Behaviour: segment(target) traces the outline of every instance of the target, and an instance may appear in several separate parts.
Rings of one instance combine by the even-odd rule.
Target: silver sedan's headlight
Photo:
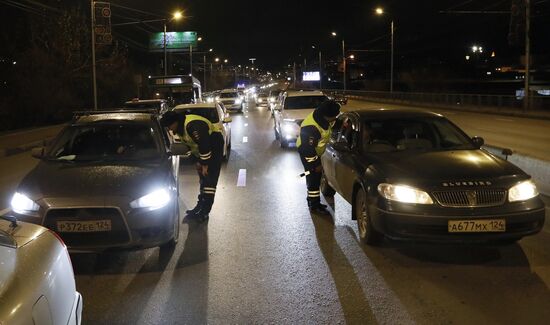
[[[536,186],[532,180],[527,180],[516,185],[509,189],[508,194],[508,198],[509,202],[525,201],[533,198],[539,195],[539,193]]]
[[[169,192],[165,189],[160,189],[152,192],[142,197],[131,202],[130,205],[131,208],[147,208],[151,210],[154,210],[162,208],[168,204],[171,200]]]
[[[426,204],[433,204],[433,200],[431,198],[428,193],[415,188],[404,185],[395,185],[384,183],[378,184],[378,192],[385,198],[389,200],[401,202],[405,203]]]
[[[34,212],[38,211],[39,209],[39,205],[25,195],[18,192],[16,192],[13,196],[11,202],[11,206],[13,211],[17,213]]]

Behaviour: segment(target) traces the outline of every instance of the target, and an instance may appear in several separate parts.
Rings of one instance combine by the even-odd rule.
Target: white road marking
[[[11,211],[11,209],[7,208],[6,209],[0,210],[0,216],[3,215],[4,215]]]
[[[502,118],[495,118],[496,120],[510,122],[515,122],[515,120]]]
[[[248,138],[249,137],[245,136],[243,138],[243,143],[247,143],[248,142]]]
[[[246,187],[246,180],[247,170],[245,169],[240,169],[239,171],[237,183],[237,187]]]

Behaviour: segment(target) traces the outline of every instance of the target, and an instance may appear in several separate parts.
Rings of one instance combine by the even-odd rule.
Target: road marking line
[[[239,171],[237,183],[237,187],[246,187],[246,180],[247,170],[245,169],[240,169]]]
[[[5,208],[7,209],[0,210],[0,215],[4,215],[11,211],[11,209],[9,208]]]
[[[243,143],[247,143],[248,142],[248,138],[249,137],[245,136],[243,138]]]
[[[515,120],[502,118],[495,118],[496,120],[510,122],[515,122]]]

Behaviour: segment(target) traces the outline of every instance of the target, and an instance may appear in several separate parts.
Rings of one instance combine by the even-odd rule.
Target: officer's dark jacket
[[[319,130],[315,126],[311,125],[300,128],[302,129],[300,131],[301,144],[298,150],[301,155],[306,159],[308,170],[312,170],[321,165],[321,161],[316,152],[316,148],[321,137]],[[313,114],[313,118],[320,127],[326,130],[330,127],[329,123],[322,115],[318,110],[315,110]]]

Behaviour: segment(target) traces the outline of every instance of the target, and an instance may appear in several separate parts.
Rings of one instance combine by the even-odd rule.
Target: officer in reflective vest
[[[218,180],[222,163],[224,142],[220,124],[213,123],[204,117],[196,114],[184,114],[171,111],[164,114],[161,120],[161,124],[180,136],[189,147],[196,163],[197,172],[200,179],[200,191],[197,204],[194,208],[186,211],[187,218],[196,219],[202,221],[207,220],[213,204]]]
[[[322,168],[320,156],[324,153],[325,149],[330,137],[331,131],[331,126],[340,112],[340,105],[336,102],[331,100],[321,103],[314,112],[308,115],[301,125],[300,136],[298,137],[296,145],[303,165],[306,172],[310,173],[306,175],[307,189],[307,201],[309,209],[312,213],[329,214],[325,205],[320,203],[320,184],[322,173]]]

